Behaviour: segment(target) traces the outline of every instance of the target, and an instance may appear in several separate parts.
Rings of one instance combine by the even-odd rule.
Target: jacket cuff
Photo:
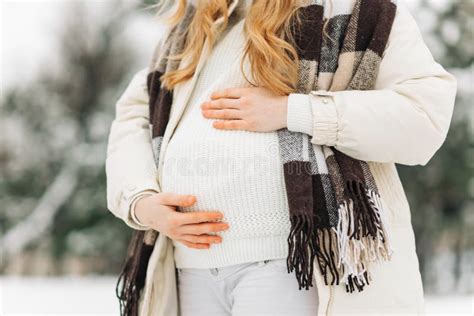
[[[319,91],[310,91],[309,97],[311,104],[313,121],[311,142],[318,145],[333,146],[337,145],[339,127],[339,123],[337,109],[332,92],[321,90]]]
[[[140,227],[140,230],[144,230],[149,229],[149,227],[141,223],[136,215],[135,210],[137,202],[143,197],[146,196],[151,195],[155,193],[159,193],[155,190],[149,189],[138,193],[132,197],[130,205],[129,216],[134,225]]]
[[[307,94],[291,93],[288,98],[287,109],[287,129],[294,132],[299,132],[307,134],[312,136],[313,128],[312,129],[313,122],[313,118],[310,99]]]

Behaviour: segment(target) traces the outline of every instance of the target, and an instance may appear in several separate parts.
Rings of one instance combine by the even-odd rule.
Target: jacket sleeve
[[[423,40],[419,29],[413,17],[405,7],[399,4],[392,29],[379,70],[374,89],[367,91],[352,90],[323,92],[314,90],[309,94],[293,94],[289,96],[287,121],[288,129],[310,134],[312,144],[331,146],[344,153],[359,160],[381,162],[389,162],[410,165],[426,165],[443,143],[447,135],[453,112],[457,83],[455,78],[436,62]]]
[[[126,89],[116,103],[116,114],[111,126],[108,142],[106,162],[107,196],[107,207],[116,216],[120,218],[129,226],[138,230],[148,229],[136,221],[136,217],[132,216],[131,207],[138,197],[151,192],[161,192],[157,180],[157,171],[154,160],[151,142],[151,134],[149,124],[149,117],[148,96],[146,84],[146,77],[149,69],[143,69],[136,73]]]

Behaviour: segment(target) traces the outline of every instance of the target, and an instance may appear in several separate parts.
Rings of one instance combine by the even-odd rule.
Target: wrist
[[[289,96],[287,95],[281,97],[281,101],[280,112],[281,112],[280,117],[280,128],[286,128],[288,119],[287,120],[288,108],[288,100]]]
[[[134,222],[141,226],[148,227],[148,224],[146,219],[145,214],[144,214],[147,208],[146,203],[147,198],[153,194],[154,193],[145,193],[136,197],[133,202],[131,206],[131,216]]]

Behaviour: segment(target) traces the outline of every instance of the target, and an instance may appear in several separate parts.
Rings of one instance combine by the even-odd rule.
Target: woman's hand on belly
[[[212,119],[217,119],[212,126],[218,129],[236,130],[243,130],[259,132],[272,132],[287,126],[287,109],[288,95],[277,95],[268,89],[263,87],[251,87],[249,88],[234,88],[215,91],[211,96],[211,100],[202,103],[201,107],[203,116]]]
[[[211,232],[217,232],[225,230],[229,228],[228,224],[219,221],[223,218],[223,213],[214,211],[184,212],[177,211],[178,206],[184,207],[193,205],[197,199],[192,195],[185,195],[168,192],[159,193],[148,195],[137,201],[135,212],[139,221],[145,225],[167,236],[172,239],[180,242],[190,248],[203,249],[209,248],[211,243],[219,243],[223,240],[221,236],[207,234]]]

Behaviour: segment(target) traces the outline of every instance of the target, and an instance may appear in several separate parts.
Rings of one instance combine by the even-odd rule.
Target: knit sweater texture
[[[237,130],[218,130],[211,125],[216,120],[205,118],[201,112],[200,105],[209,99],[211,93],[220,89],[234,87],[250,87],[241,72],[240,62],[245,42],[243,31],[244,20],[243,15],[238,12],[226,30],[218,40],[201,72],[186,109],[169,143],[163,166],[162,191],[196,195],[197,201],[193,206],[180,208],[181,212],[204,211],[221,211],[224,215],[223,221],[229,223],[229,229],[218,233],[222,238],[222,243],[212,244],[209,249],[196,249],[188,247],[178,241],[173,240],[176,267],[181,268],[210,268],[267,259],[285,258],[288,252],[287,237],[290,230],[290,226],[283,174],[278,151],[278,140],[276,131],[266,133]],[[248,76],[249,63],[246,59],[245,70]]]

